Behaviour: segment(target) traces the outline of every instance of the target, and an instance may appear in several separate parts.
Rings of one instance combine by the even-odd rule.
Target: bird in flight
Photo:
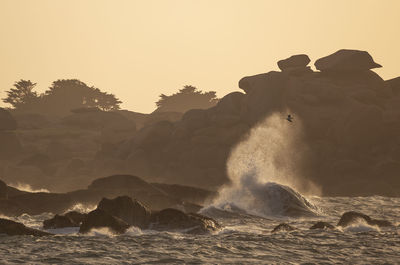
[[[292,122],[293,122],[293,115],[292,117],[289,113],[286,119],[287,121]]]

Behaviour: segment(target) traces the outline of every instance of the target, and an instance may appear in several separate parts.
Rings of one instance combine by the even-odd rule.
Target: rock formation
[[[292,231],[297,229],[295,228],[290,225],[286,223],[282,223],[280,224],[275,227],[274,228],[271,232],[271,233],[282,232],[287,232]]]
[[[11,236],[29,235],[36,236],[45,236],[50,235],[52,234],[46,232],[26,227],[26,226],[22,224],[11,220],[0,218],[0,234],[5,234]]]
[[[88,214],[86,218],[83,222],[80,227],[79,232],[84,234],[90,232],[92,229],[97,228],[107,228],[111,229],[111,231],[117,234],[124,234],[129,227],[129,224],[118,218],[111,215],[105,211],[104,211],[100,209],[96,209]]]
[[[377,226],[382,227],[387,227],[392,226],[394,225],[390,222],[386,220],[373,219],[367,215],[357,212],[352,211],[348,212],[345,212],[341,217],[337,225],[338,226],[345,227],[357,222],[361,221],[365,222],[369,225]]]

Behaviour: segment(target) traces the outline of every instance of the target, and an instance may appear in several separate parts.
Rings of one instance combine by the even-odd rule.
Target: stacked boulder
[[[15,120],[12,116],[6,109],[0,108],[0,159],[7,159],[21,152],[22,148],[21,144],[15,132],[17,128],[17,124]]]

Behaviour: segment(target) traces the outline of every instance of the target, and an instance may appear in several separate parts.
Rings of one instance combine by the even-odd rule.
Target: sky
[[[310,56],[312,63],[317,59],[344,48],[368,51],[383,68],[374,70],[385,80],[400,76],[400,0],[394,0],[252,0],[44,0],[0,0],[0,99],[4,97],[16,80],[25,79],[37,83],[37,92],[43,92],[57,79],[77,78],[89,85],[114,94],[123,101],[122,108],[145,113],[153,112],[160,93],[169,95],[186,85],[193,85],[204,91],[214,90],[220,98],[233,91],[239,91],[238,82],[242,77],[277,70],[276,62],[295,54],[305,53]],[[1,102],[0,106],[8,106]]]

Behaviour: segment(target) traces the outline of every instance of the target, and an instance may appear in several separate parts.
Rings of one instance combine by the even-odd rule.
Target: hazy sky
[[[151,0],[135,1],[109,0],[0,0],[0,98],[4,98],[6,92],[18,79],[29,79],[38,83],[37,90],[41,93],[50,86],[51,82],[58,79],[77,78],[104,91],[112,92],[123,101],[123,108],[143,112],[153,112],[159,93],[171,94],[186,84],[191,84],[203,90],[216,90],[219,97],[238,89],[237,83],[241,77],[277,69],[276,61],[298,53],[307,53],[312,61],[343,48],[366,50],[384,67],[376,71],[386,80],[400,75],[400,0],[273,0]]]

